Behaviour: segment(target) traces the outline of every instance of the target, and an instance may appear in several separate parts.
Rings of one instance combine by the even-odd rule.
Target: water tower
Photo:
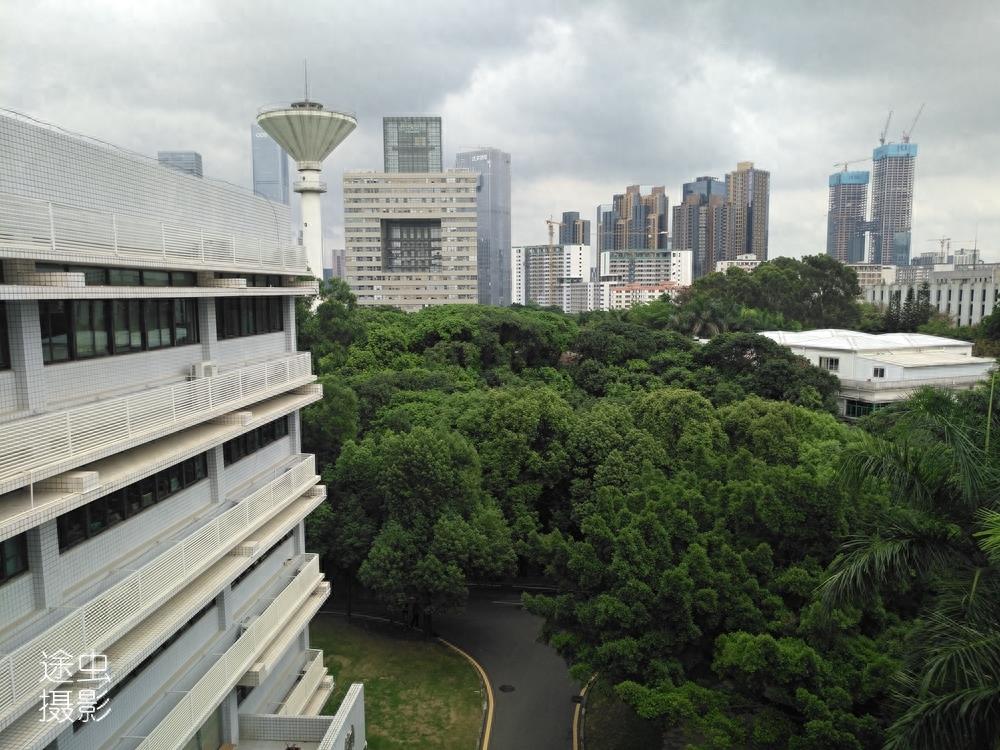
[[[289,108],[262,111],[257,118],[258,123],[296,162],[300,178],[292,188],[301,195],[301,205],[303,240],[311,273],[322,280],[322,229],[320,195],[326,191],[326,184],[319,179],[323,160],[356,128],[357,122],[354,116],[345,113],[325,110],[320,103],[307,100],[291,103]]]

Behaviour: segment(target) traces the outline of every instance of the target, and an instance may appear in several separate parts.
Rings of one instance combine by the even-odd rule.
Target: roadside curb
[[[452,649],[469,661],[477,672],[484,688],[484,719],[480,734],[479,750],[488,750],[492,727],[494,708],[494,701],[492,689],[489,679],[484,669],[471,655],[443,638],[438,637],[437,640],[444,645]]]
[[[572,750],[584,750],[585,746],[585,728],[586,700],[587,692],[598,677],[597,673],[594,673],[580,692],[581,701],[577,703],[574,712],[572,726]]]

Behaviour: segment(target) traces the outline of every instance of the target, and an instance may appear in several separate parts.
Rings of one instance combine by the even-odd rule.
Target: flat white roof
[[[816,329],[808,331],[768,331],[760,333],[782,345],[848,351],[883,351],[961,347],[971,347],[971,342],[917,333],[904,333],[872,334],[842,329]]]

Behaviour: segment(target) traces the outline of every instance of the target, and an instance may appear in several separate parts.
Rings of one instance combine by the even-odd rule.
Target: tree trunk
[[[432,637],[433,630],[432,627],[432,614],[425,612],[423,618],[424,632],[424,636],[427,640]]]

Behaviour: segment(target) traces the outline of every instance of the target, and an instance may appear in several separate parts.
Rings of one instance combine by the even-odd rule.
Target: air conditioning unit
[[[218,373],[218,366],[214,362],[208,361],[191,364],[190,380],[215,377]]]

